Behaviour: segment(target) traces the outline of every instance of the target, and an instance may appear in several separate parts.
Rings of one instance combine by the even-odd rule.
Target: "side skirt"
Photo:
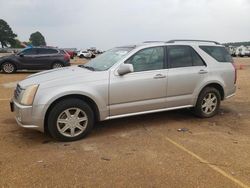
[[[132,116],[141,115],[145,114],[154,113],[166,111],[174,110],[178,109],[187,108],[193,107],[193,105],[186,105],[184,106],[174,107],[170,108],[166,108],[154,110],[139,112],[124,114],[120,115],[110,116],[104,119],[105,120],[115,119],[120,118]]]

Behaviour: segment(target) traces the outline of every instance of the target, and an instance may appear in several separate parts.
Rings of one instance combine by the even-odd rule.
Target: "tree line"
[[[44,36],[38,31],[35,32],[30,35],[29,41],[25,42],[21,42],[17,37],[17,34],[14,33],[12,29],[7,22],[2,19],[0,19],[0,42],[3,49],[5,47],[20,48],[31,45],[34,46],[45,46],[46,44],[46,42]]]
[[[246,46],[250,46],[250,41],[246,41],[248,42],[236,42],[226,43],[223,45],[228,46],[243,46],[241,45]]]

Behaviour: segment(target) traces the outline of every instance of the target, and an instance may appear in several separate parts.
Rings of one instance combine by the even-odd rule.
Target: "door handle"
[[[207,71],[202,69],[197,73],[201,74],[205,74],[209,72]]]
[[[166,78],[166,76],[162,74],[156,74],[154,77],[154,79],[157,79]]]

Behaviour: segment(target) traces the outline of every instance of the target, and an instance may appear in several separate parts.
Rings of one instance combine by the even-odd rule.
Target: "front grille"
[[[18,83],[17,86],[14,92],[14,97],[17,101],[18,99],[20,94],[22,90],[22,89]]]

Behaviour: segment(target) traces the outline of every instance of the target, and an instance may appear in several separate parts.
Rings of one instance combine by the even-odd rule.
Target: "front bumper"
[[[41,127],[41,122],[37,121],[33,113],[33,107],[31,106],[27,106],[19,104],[17,101],[13,100],[11,100],[10,103],[10,107],[11,111],[15,113],[15,119],[18,125],[22,127],[27,128],[34,129],[39,131],[44,132],[43,127],[42,125]]]

